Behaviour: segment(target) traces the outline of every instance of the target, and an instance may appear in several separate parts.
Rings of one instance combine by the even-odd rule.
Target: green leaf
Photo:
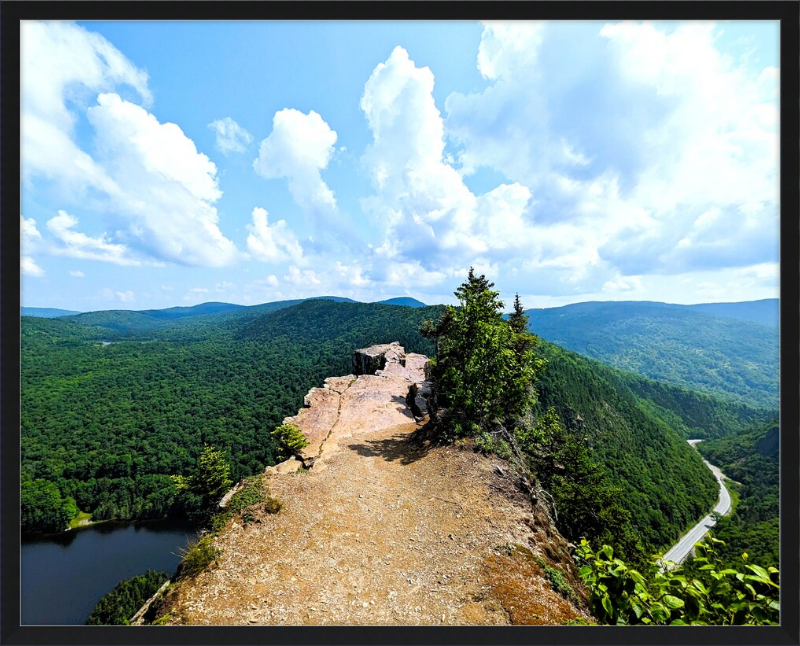
[[[662,600],[665,605],[669,608],[673,610],[684,606],[684,601],[679,598],[672,595],[665,595]]]
[[[601,599],[601,603],[603,607],[609,616],[609,617],[613,617],[613,607],[610,598],[608,594],[604,594]]]
[[[744,567],[746,567],[759,576],[767,580],[770,579],[769,575],[766,570],[759,566],[754,564],[748,564]]]

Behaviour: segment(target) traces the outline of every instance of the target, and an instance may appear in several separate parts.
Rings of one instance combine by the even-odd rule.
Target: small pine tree
[[[179,492],[187,491],[201,497],[203,508],[209,508],[219,501],[230,488],[232,484],[230,477],[230,464],[222,451],[217,450],[212,446],[204,445],[204,449],[198,459],[197,465],[194,471],[189,477],[177,476],[172,477]]]

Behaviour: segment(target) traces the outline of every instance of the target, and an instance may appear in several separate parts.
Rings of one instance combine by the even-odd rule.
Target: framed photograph
[[[551,643],[798,644],[797,466],[798,4],[770,1],[673,3],[6,3],[2,6],[3,290],[2,640],[6,643]]]

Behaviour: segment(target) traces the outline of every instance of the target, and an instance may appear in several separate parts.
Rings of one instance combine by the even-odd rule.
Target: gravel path
[[[314,441],[315,466],[308,471],[296,471],[296,460],[268,470],[264,486],[284,504],[278,515],[263,514],[246,526],[234,521],[215,540],[222,552],[217,564],[175,588],[162,611],[173,610],[171,623],[211,625],[282,624],[286,625],[377,624],[429,625],[458,624],[561,623],[586,614],[551,589],[537,556],[560,568],[573,583],[575,578],[564,539],[539,517],[509,476],[507,465],[499,459],[481,455],[466,447],[432,447],[412,437],[419,426],[406,406],[405,395],[414,375],[385,373],[329,379],[326,388],[313,390],[307,399],[310,405],[293,419]]]

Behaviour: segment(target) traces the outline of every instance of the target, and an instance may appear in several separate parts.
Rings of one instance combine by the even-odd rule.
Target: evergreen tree
[[[436,339],[437,353],[432,367],[435,396],[438,404],[447,408],[447,414],[440,424],[446,434],[454,436],[475,435],[481,432],[491,432],[500,427],[511,427],[528,413],[534,402],[535,393],[533,385],[545,363],[533,356],[534,337],[526,332],[519,332],[502,318],[503,303],[499,298],[499,292],[493,290],[494,284],[470,268],[468,279],[454,292],[461,305],[457,307],[448,306],[436,325],[428,324],[422,327],[423,336]]]
[[[179,492],[187,491],[200,497],[202,501],[202,507],[206,509],[217,503],[230,488],[232,484],[230,477],[230,464],[223,453],[206,444],[199,458],[194,472],[187,478],[180,476],[172,476],[176,486]]]

